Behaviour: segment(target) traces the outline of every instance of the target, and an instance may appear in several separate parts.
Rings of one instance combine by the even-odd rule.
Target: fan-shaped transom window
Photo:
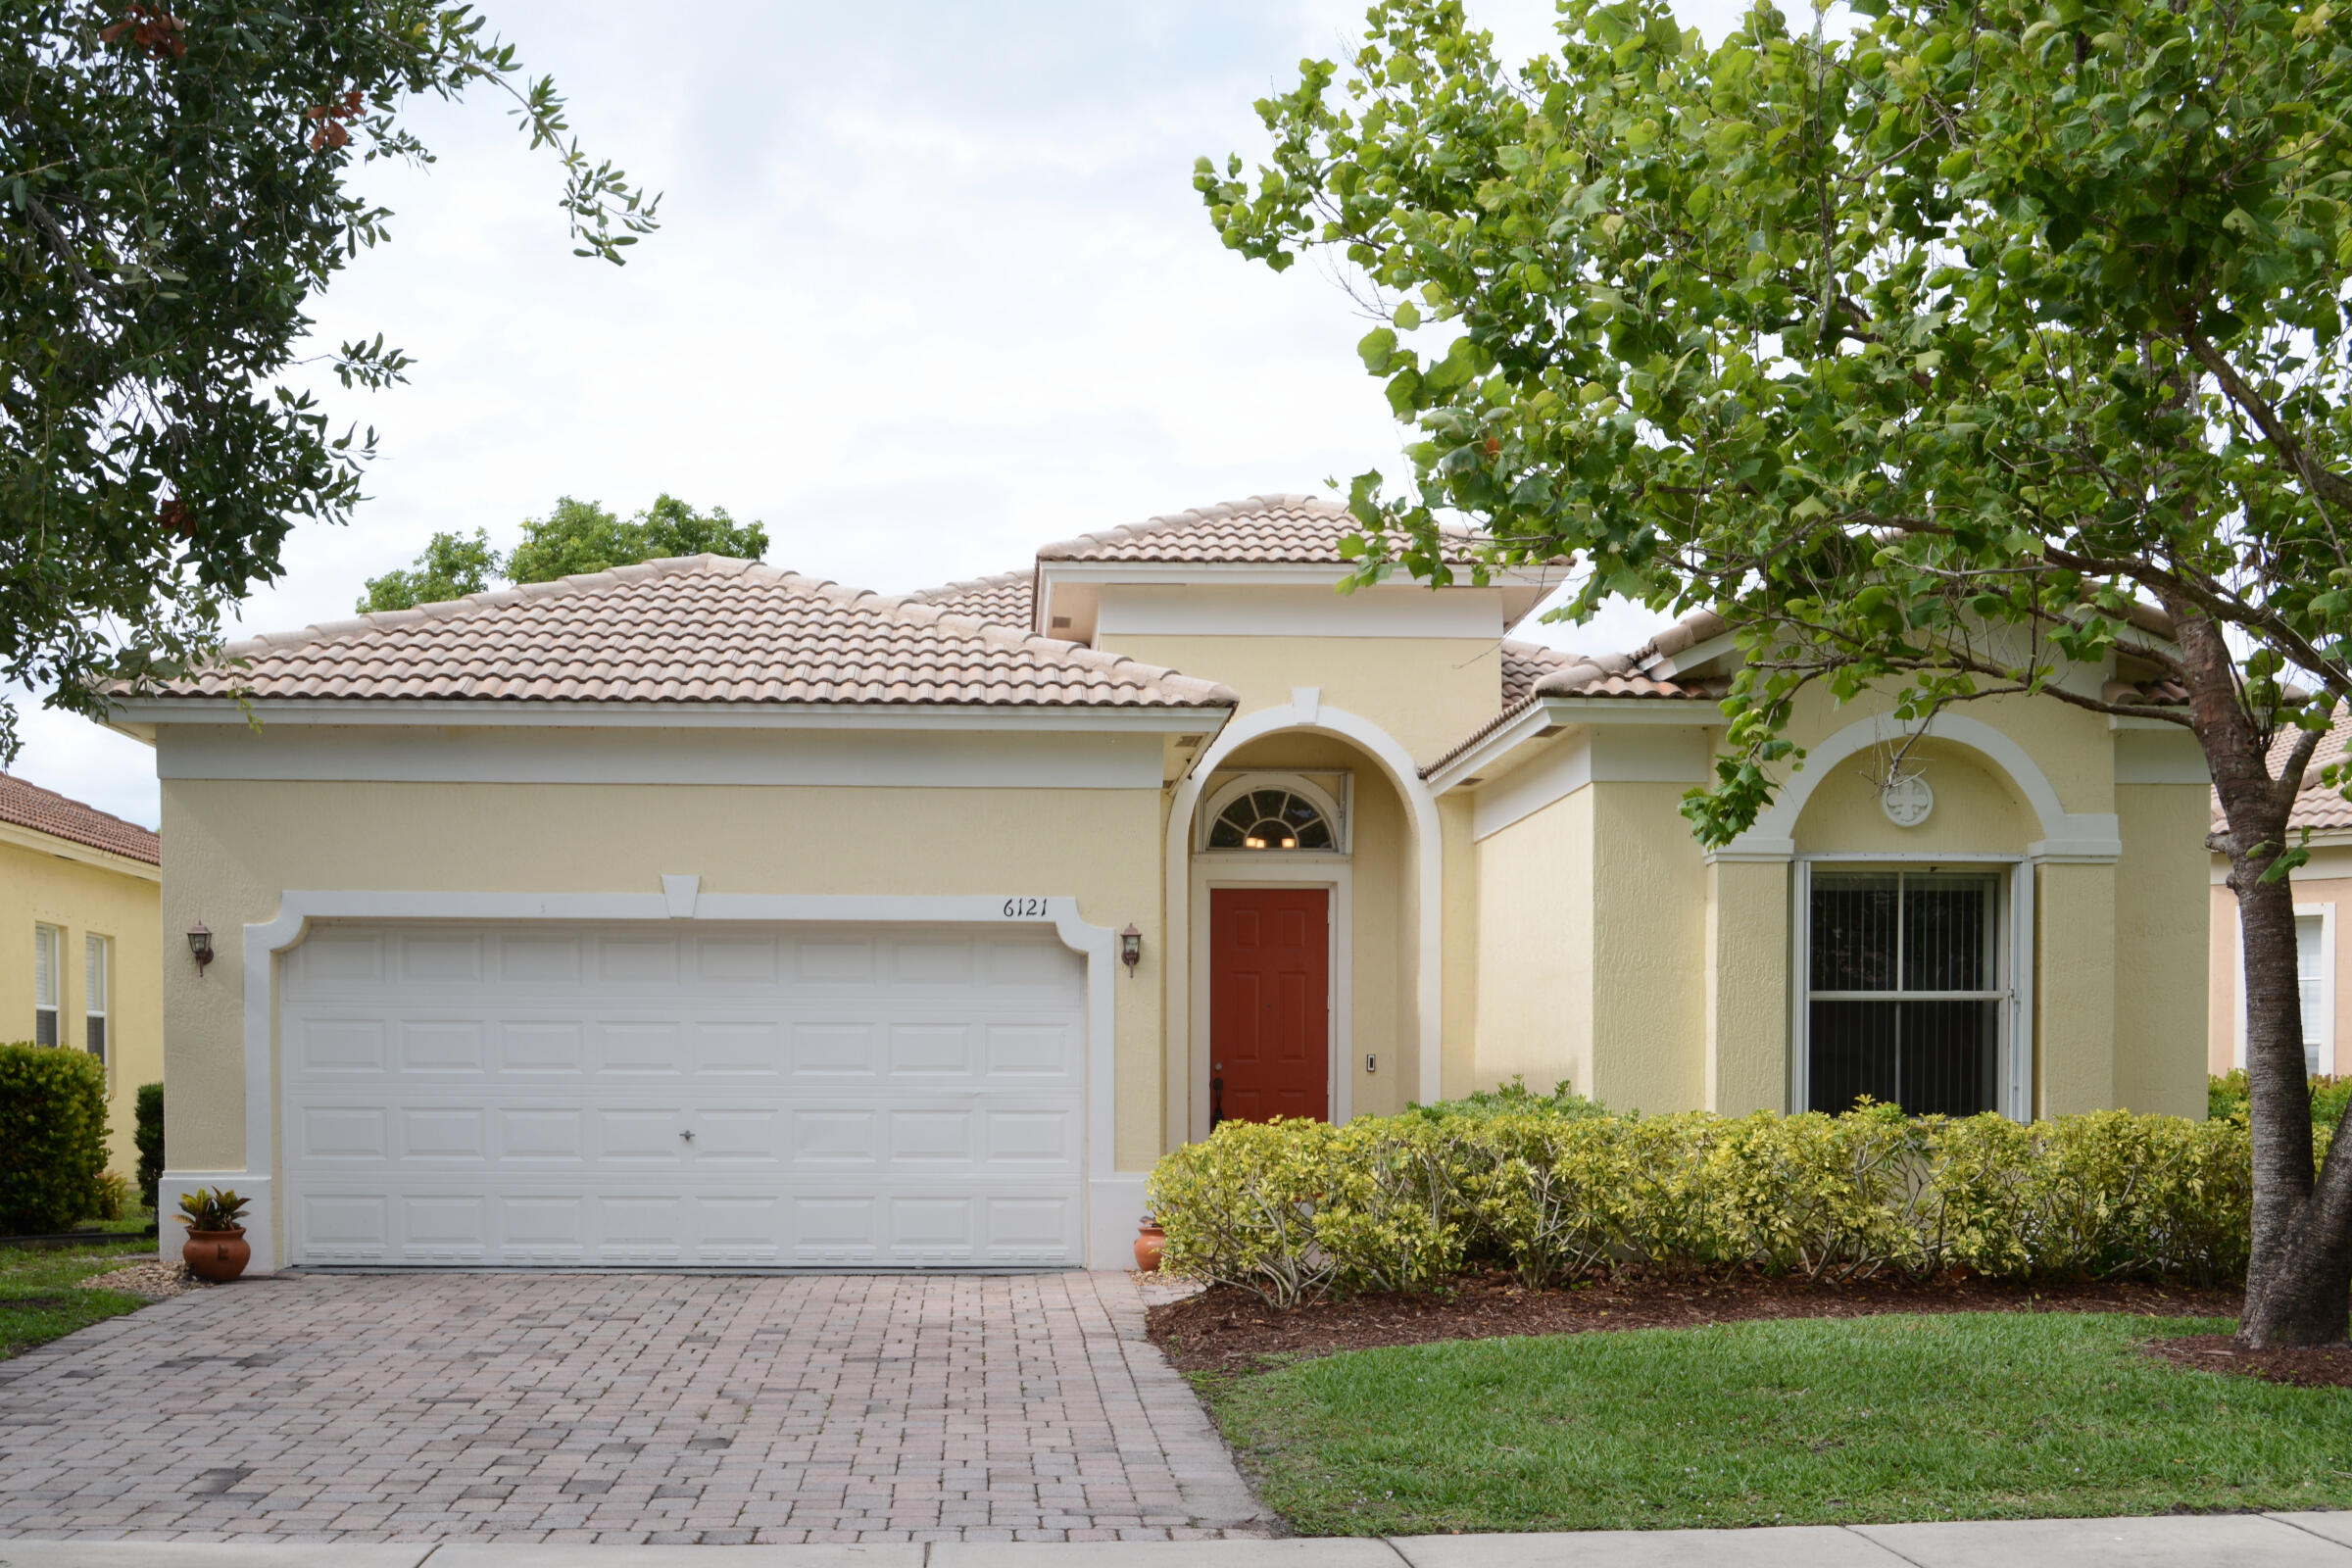
[[[1330,850],[1336,846],[1332,826],[1323,810],[1303,795],[1288,789],[1269,787],[1250,790],[1234,798],[1218,814],[1209,832],[1208,848],[1218,850]]]

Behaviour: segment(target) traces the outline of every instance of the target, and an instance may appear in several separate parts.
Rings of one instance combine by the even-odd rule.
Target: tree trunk
[[[2251,1347],[2345,1345],[2352,1311],[2352,1162],[2340,1143],[2315,1177],[2291,883],[2283,876],[2265,882],[2265,874],[2287,847],[2287,823],[2310,749],[2298,748],[2277,779],[2271,774],[2266,740],[2245,712],[2219,626],[2180,606],[2173,608],[2187,676],[2192,715],[2226,822],[2230,885],[2237,902],[2242,944],[2253,1160],[2252,1248],[2239,1340]]]

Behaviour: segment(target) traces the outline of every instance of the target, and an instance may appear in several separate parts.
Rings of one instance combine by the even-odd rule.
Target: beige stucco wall
[[[1705,1107],[1727,1114],[1788,1108],[1789,873],[1788,862],[1721,860],[1706,865],[1706,1024]]]
[[[164,834],[172,851],[164,889],[165,928],[179,930],[201,918],[217,932],[222,958],[201,977],[188,965],[167,974],[168,1132],[173,1168],[236,1170],[244,1165],[242,925],[273,918],[280,889],[658,893],[662,874],[700,874],[705,893],[919,895],[1033,893],[1076,896],[1084,919],[1115,930],[1133,922],[1146,936],[1140,972],[1116,977],[1116,1166],[1147,1169],[1159,1152],[1161,886],[1158,790],[251,782],[166,779],[163,792]]]
[[[2209,874],[2202,845],[2208,828],[2209,791],[2203,784],[2119,784],[2115,793],[2124,852],[2115,868],[2114,1018],[2115,1026],[2114,1104],[2132,1110],[2196,1117],[2206,1110],[2205,1045],[2199,1022],[2208,1016],[2207,982]]]
[[[1408,902],[1411,830],[1402,800],[1376,761],[1350,744],[1317,733],[1294,732],[1270,736],[1238,749],[1218,766],[1211,791],[1231,773],[1245,771],[1348,771],[1354,776],[1348,862],[1350,936],[1350,1040],[1343,1043],[1342,1062],[1356,1114],[1380,1114],[1401,1109],[1414,1097],[1411,1053],[1414,961],[1412,906]],[[1204,870],[1195,887],[1251,882],[1250,857],[1208,856],[1196,862]],[[1376,1056],[1377,1071],[1365,1072],[1366,1054]],[[1206,966],[1206,951],[1194,954],[1192,961]]]
[[[1242,696],[1241,714],[1290,703],[1295,687],[1317,687],[1321,703],[1365,718],[1393,735],[1419,764],[1427,764],[1455,745],[1499,708],[1500,659],[1498,638],[1324,638],[1105,634],[1099,641],[1101,649],[1229,684]]]
[[[85,937],[95,933],[113,942],[108,1060],[110,1168],[130,1182],[136,1179],[135,1103],[137,1086],[164,1079],[160,889],[156,868],[14,828],[0,839],[0,1040],[32,1039],[35,993],[32,927],[37,923],[61,928],[60,1040],[74,1049],[86,1044]]]
[[[1705,981],[1704,858],[1678,807],[1688,786],[1674,783],[1600,782],[1587,787],[1595,797],[1592,825],[1594,850],[1593,976],[1593,1096],[1613,1108],[1666,1111],[1698,1106],[1704,1101]]]
[[[1476,896],[1480,938],[1476,957],[1475,1079],[1479,1086],[1494,1086],[1519,1078],[1540,1094],[1564,1080],[1581,1094],[1593,1094],[1595,855],[1594,851],[1595,792],[1581,788],[1477,843]]]
[[[2034,1066],[2035,1114],[2049,1117],[2112,1107],[2116,1084],[2115,866],[2091,863],[2051,863],[2035,869],[2036,946],[2034,1004],[2036,1021]]]
[[[1444,878],[1442,914],[1444,939],[1441,1080],[1443,1096],[1450,1100],[1472,1092],[1483,1083],[1478,1056],[1482,939],[1479,849],[1473,837],[1474,806],[1466,794],[1440,798],[1438,808],[1442,826]]]

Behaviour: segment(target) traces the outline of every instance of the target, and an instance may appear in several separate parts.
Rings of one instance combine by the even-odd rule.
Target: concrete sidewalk
[[[1744,1530],[1295,1540],[1038,1544],[966,1543],[708,1546],[433,1544],[0,1541],[0,1568],[2026,1568],[2043,1564],[2126,1568],[2352,1568],[2352,1511],[2248,1515],[1803,1527]]]

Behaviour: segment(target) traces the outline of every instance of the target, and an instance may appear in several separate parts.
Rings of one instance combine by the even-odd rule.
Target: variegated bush
[[[1469,1266],[1507,1265],[1531,1285],[1560,1285],[1631,1263],[1668,1271],[1749,1267],[1823,1283],[1965,1271],[1994,1277],[2178,1277],[2205,1283],[2243,1277],[2250,1220],[2250,1152],[2244,1123],[2104,1112],[2021,1126],[1996,1116],[1910,1118],[1886,1105],[1839,1115],[1608,1115],[1531,1102],[1463,1117],[1417,1112],[1332,1127],[1320,1122],[1228,1123],[1163,1160],[1150,1183],[1152,1210],[1167,1232],[1170,1270],[1240,1287],[1282,1308],[1351,1291],[1428,1291]]]

